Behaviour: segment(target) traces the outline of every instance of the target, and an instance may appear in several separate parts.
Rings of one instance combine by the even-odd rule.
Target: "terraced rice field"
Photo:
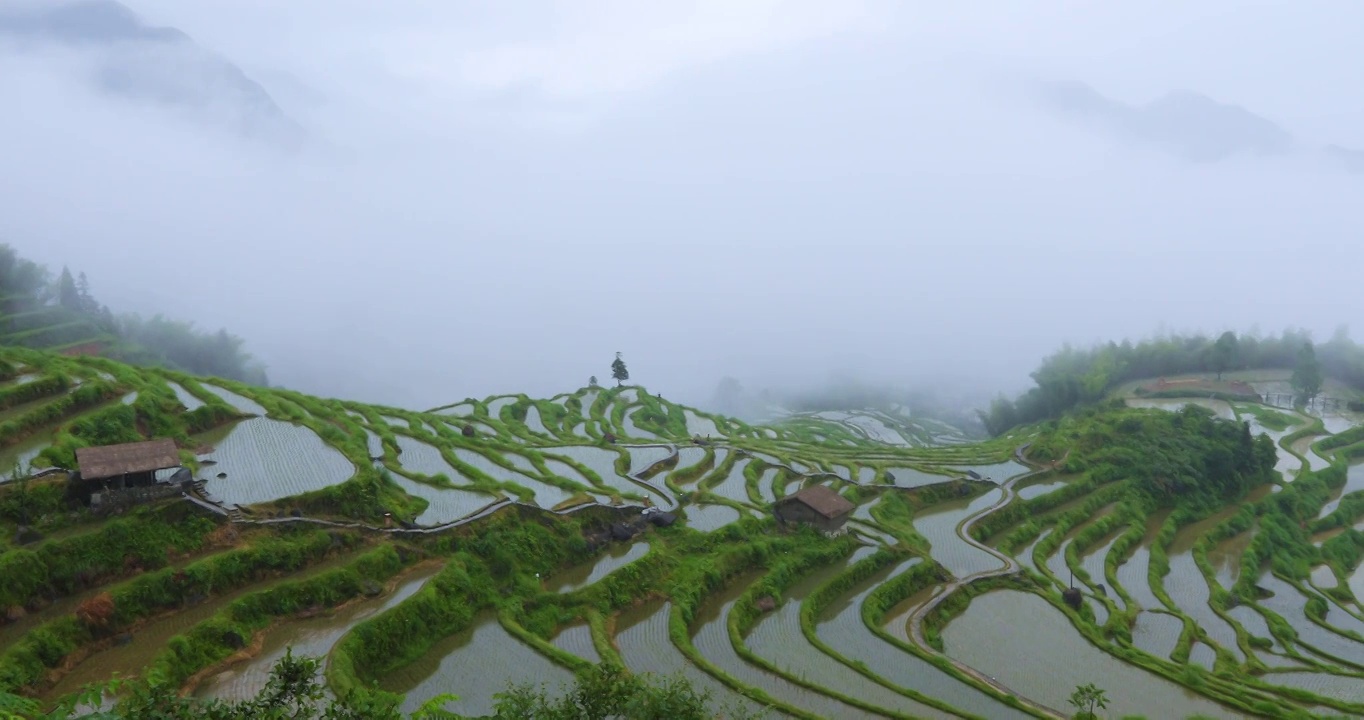
[[[1110,698],[1110,710],[1116,714],[1140,714],[1152,717],[1182,718],[1197,714],[1230,720],[1241,716],[1153,674],[1137,669],[1090,645],[1071,627],[1062,613],[1036,596],[1000,590],[977,598],[960,619],[949,625],[943,637],[949,655],[1054,708],[1065,707],[1071,688],[1101,678]],[[1013,662],[1028,656],[1067,659],[1062,663]]]
[[[179,384],[174,382],[166,382],[174,393],[184,408],[191,411],[203,406],[204,402],[189,392]]]
[[[241,395],[215,385],[203,383],[203,387],[210,392],[217,395],[233,407],[245,414],[263,416],[267,414],[266,409],[258,403]]]
[[[488,493],[463,488],[437,487],[396,475],[392,478],[403,491],[412,496],[426,500],[428,504],[426,508],[415,520],[416,525],[429,527],[443,525],[472,515],[494,503],[505,499],[505,495]]]
[[[599,581],[617,569],[644,556],[649,550],[648,542],[637,542],[630,545],[615,545],[604,555],[596,559],[565,570],[546,581],[546,590],[563,593],[574,591]]]
[[[624,664],[638,672],[651,673],[658,676],[682,676],[691,681],[697,688],[710,693],[714,701],[721,706],[753,710],[760,706],[693,665],[669,640],[669,625],[672,605],[663,601],[652,601],[623,612],[617,620],[614,640]]]
[[[1057,717],[1075,686],[1093,682],[1107,691],[1110,716],[1299,717],[1306,713],[1364,716],[1359,666],[1364,666],[1364,572],[1348,550],[1357,539],[1364,468],[1304,446],[1277,444],[1288,432],[1270,433],[1284,483],[1264,483],[1200,514],[1131,503],[1120,478],[1099,482],[1064,452],[1030,457],[1019,440],[964,443],[964,435],[929,420],[883,411],[804,414],[754,429],[657,400],[688,419],[686,435],[659,437],[631,423],[643,390],[603,388],[584,400],[593,430],[619,438],[612,446],[572,417],[561,424],[532,405],[522,421],[502,419],[502,409],[530,400],[507,395],[422,414],[347,404],[354,413],[265,389],[250,390],[255,400],[205,384],[242,415],[180,441],[216,446],[196,471],[211,501],[247,511],[237,531],[259,542],[273,538],[291,503],[315,513],[317,490],[354,488],[401,512],[400,501],[424,500],[391,529],[380,512],[361,517],[305,516],[344,545],[287,577],[306,580],[373,547],[400,547],[406,563],[429,557],[468,574],[409,574],[392,591],[304,619],[291,615],[269,623],[257,656],[212,671],[196,690],[203,696],[238,697],[256,692],[284,648],[336,657],[373,637],[352,629],[395,618],[427,617],[412,608],[485,582],[496,591],[463,599],[447,628],[423,627],[416,658],[359,678],[403,694],[409,711],[440,692],[460,695],[447,709],[470,716],[488,713],[509,681],[560,685],[581,665],[615,654],[634,672],[680,673],[725,704],[770,708],[771,717]],[[274,587],[286,577],[262,577],[166,610],[134,631],[134,643],[101,651],[37,691],[48,700],[116,671],[137,675],[179,636],[204,627],[232,601]],[[828,485],[855,504],[834,538],[777,527],[770,503],[814,484]],[[0,645],[16,645],[100,587],[60,595],[52,605],[0,627]],[[1302,562],[1242,560],[1298,533],[1318,544],[1294,547]],[[645,500],[683,516],[672,527],[631,526]],[[5,451],[36,454],[60,435],[51,423],[40,433],[10,442]],[[148,373],[140,386],[123,379],[96,409],[165,381]],[[94,525],[50,533],[46,543],[74,542]],[[1305,507],[1292,523],[1265,519],[1294,504]],[[1061,596],[1073,573],[1080,600],[1075,610]],[[678,462],[644,479],[637,474],[676,453]],[[518,564],[539,562],[558,557],[532,575],[516,575]],[[458,431],[485,407],[472,438]],[[513,540],[481,544],[483,528]],[[194,397],[170,384],[187,412]],[[638,594],[621,597],[621,583],[639,583]],[[413,530],[455,524],[450,535]],[[1163,411],[1182,408],[1183,401],[1151,404]],[[711,436],[711,446],[692,445],[691,435]],[[550,528],[519,536],[507,528]],[[21,416],[56,398],[26,404]],[[387,437],[400,452],[384,458]],[[576,440],[554,435],[575,427]]]
[[[247,660],[235,664],[205,679],[195,690],[196,696],[226,699],[243,699],[255,696],[266,686],[272,666],[288,651],[301,655],[326,656],[340,639],[355,624],[367,618],[385,611],[404,601],[422,587],[440,568],[422,568],[404,578],[393,591],[384,597],[353,604],[333,614],[291,621],[286,627],[277,628],[266,636],[258,654]]]
[[[739,520],[741,516],[739,511],[731,507],[723,505],[695,504],[688,507],[686,511],[687,518],[686,522],[688,527],[705,532],[712,531]]]
[[[318,435],[308,428],[262,417],[242,421],[217,446],[214,451],[200,460],[213,462],[203,474],[208,475],[206,486],[210,496],[228,505],[245,505],[268,502],[340,484],[354,474],[356,468],[342,453],[326,444]]]
[[[517,640],[500,625],[494,615],[486,613],[476,618],[473,627],[443,640],[422,657],[388,677],[384,682],[384,689],[406,695],[405,712],[414,712],[424,700],[460,687],[459,699],[446,706],[450,711],[473,717],[492,714],[496,694],[505,689],[508,678],[544,686],[554,694],[574,679],[572,673]]]

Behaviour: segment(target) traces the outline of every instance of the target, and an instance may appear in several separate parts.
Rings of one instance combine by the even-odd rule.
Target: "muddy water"
[[[1016,591],[996,591],[976,598],[962,616],[950,623],[942,634],[948,654],[995,678],[1025,696],[1056,709],[1068,708],[1067,698],[1076,686],[1092,682],[1107,690],[1109,717],[1137,714],[1154,718],[1182,718],[1197,714],[1230,720],[1241,716],[1172,682],[1124,662],[1089,644],[1059,611],[1037,596]]]
[[[298,574],[251,585],[180,611],[151,620],[132,633],[131,642],[120,646],[114,646],[91,655],[40,696],[47,703],[77,691],[87,684],[106,681],[116,675],[127,678],[137,675],[166,648],[171,638],[188,631],[200,623],[212,617],[240,597],[284,583],[304,579],[347,564],[355,559],[355,555],[342,555],[322,562]]]
[[[483,612],[475,619],[473,627],[442,640],[418,660],[384,678],[380,684],[383,689],[407,695],[401,710],[410,714],[427,700],[441,693],[455,693],[460,699],[447,705],[446,709],[467,716],[489,715],[494,711],[495,694],[505,691],[510,683],[529,683],[543,687],[556,697],[573,679],[573,674],[518,641],[504,630],[491,612]]]
[[[326,657],[337,642],[357,623],[371,616],[384,612],[412,595],[439,571],[439,567],[423,568],[404,578],[389,596],[352,604],[330,615],[303,620],[295,620],[271,629],[266,636],[260,653],[253,658],[208,678],[195,690],[196,696],[238,700],[255,696],[263,689],[269,678],[270,670],[289,648],[298,656]]]
[[[693,629],[693,644],[706,659],[740,682],[760,689],[781,702],[804,709],[824,717],[857,719],[878,717],[825,695],[795,684],[781,676],[773,674],[742,659],[731,644],[727,626],[730,611],[747,585],[733,582],[724,592],[712,597],[699,609]],[[829,574],[835,573],[845,565],[837,564]]]
[[[853,589],[851,594],[830,606],[817,626],[817,635],[837,652],[850,660],[863,663],[878,675],[899,686],[919,691],[925,695],[944,700],[958,709],[986,718],[1021,719],[1030,717],[999,702],[915,656],[901,650],[879,638],[866,627],[861,615],[863,601],[884,581],[918,564],[919,559],[914,559],[882,572]]]
[[[813,647],[803,635],[800,625],[800,605],[809,594],[840,572],[846,565],[837,564],[817,571],[799,581],[789,590],[782,606],[759,621],[745,641],[752,651],[772,663],[789,676],[805,679],[854,697],[881,708],[900,711],[922,718],[943,718],[951,716],[913,701],[872,681]]]
[[[1294,451],[1306,457],[1309,469],[1314,471],[1323,469],[1329,466],[1329,463],[1311,450],[1310,446],[1317,441],[1321,439],[1319,435],[1300,439],[1292,444],[1291,447]]]
[[[649,543],[641,541],[631,544],[616,544],[611,546],[604,555],[589,561],[581,563],[557,573],[545,582],[547,591],[563,593],[575,591],[599,581],[615,570],[644,556],[650,549]]]
[[[1132,629],[1133,644],[1139,649],[1161,659],[1167,659],[1176,646],[1183,629],[1183,622],[1178,618],[1164,613],[1154,612],[1140,612]]]
[[[1003,568],[1004,564],[1000,559],[966,542],[957,532],[957,526],[964,520],[990,507],[1000,500],[1003,490],[994,489],[972,500],[954,501],[937,505],[927,509],[915,517],[913,522],[915,529],[929,541],[931,557],[959,578],[980,572]]]
[[[669,634],[671,604],[663,601],[653,601],[625,611],[617,619],[614,642],[626,667],[637,673],[651,673],[662,676],[680,675],[691,681],[697,690],[709,692],[711,697],[710,707],[714,712],[724,707],[756,710],[759,705],[741,695],[717,679],[690,663],[672,643]],[[739,586],[742,591],[756,577]]]
[[[1354,464],[1348,470],[1346,482],[1338,492],[1333,493],[1333,498],[1324,505],[1318,517],[1325,517],[1333,512],[1339,505],[1344,496],[1364,489],[1364,464]]]
[[[1242,555],[1253,539],[1255,530],[1248,530],[1215,545],[1208,553],[1208,559],[1214,570],[1218,582],[1225,588],[1231,588],[1238,578],[1240,572]]]
[[[53,432],[58,426],[54,425],[40,429],[28,437],[15,444],[0,449],[0,473],[4,473],[0,480],[0,484],[9,481],[13,470],[17,464],[20,470],[20,478],[33,470],[32,465],[38,455],[51,444]]]

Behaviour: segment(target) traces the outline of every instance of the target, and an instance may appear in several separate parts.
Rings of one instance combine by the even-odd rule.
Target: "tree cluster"
[[[1342,329],[1328,342],[1313,346],[1309,335],[1303,331],[1286,331],[1277,337],[1238,336],[1230,331],[1216,338],[1202,335],[1161,337],[1134,343],[1127,341],[1100,345],[1086,350],[1067,346],[1045,359],[1031,376],[1035,386],[1013,400],[1000,395],[980,416],[990,434],[997,435],[1019,425],[1057,418],[1079,406],[1100,401],[1121,384],[1131,381],[1202,372],[1220,373],[1243,369],[1296,369],[1308,365],[1301,375],[1295,371],[1295,391],[1305,400],[1320,392],[1323,375],[1333,377],[1351,386],[1364,389],[1364,348],[1354,343]]]
[[[133,313],[117,317],[93,296],[89,281],[84,272],[73,273],[67,266],[53,279],[51,273],[41,265],[19,257],[12,247],[0,243],[0,334],[29,328],[16,326],[14,322],[5,322],[6,316],[30,316],[26,323],[33,323],[32,316],[41,313],[48,314],[43,324],[87,323],[91,334],[114,338],[104,354],[135,364],[163,366],[199,374],[222,377],[260,385],[269,384],[264,369],[243,348],[244,340],[223,330],[205,333],[189,322],[171,320],[159,315],[147,320]]]
[[[1095,483],[1129,480],[1135,489],[1162,507],[1178,504],[1218,507],[1259,485],[1274,480],[1277,455],[1273,441],[1266,435],[1253,436],[1247,423],[1219,419],[1202,406],[1189,405],[1177,412],[1134,409],[1117,405],[1096,409],[1069,420],[1057,436],[1069,449],[1066,472],[1088,472]]]

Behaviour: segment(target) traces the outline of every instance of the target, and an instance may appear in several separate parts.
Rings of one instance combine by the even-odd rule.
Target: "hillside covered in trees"
[[[139,365],[158,366],[260,384],[268,383],[264,368],[244,350],[242,339],[223,330],[209,332],[198,329],[191,322],[169,319],[159,314],[149,319],[130,313],[117,316],[93,296],[86,274],[65,268],[55,275],[48,268],[22,257],[9,245],[0,244],[0,344],[22,346],[70,354],[98,354]]]
[[[1056,418],[1078,406],[1100,401],[1121,385],[1132,381],[1198,373],[1220,373],[1239,370],[1294,369],[1294,393],[1304,402],[1319,394],[1324,377],[1331,377],[1353,388],[1364,388],[1364,348],[1354,343],[1342,329],[1328,342],[1314,345],[1308,332],[1289,329],[1277,337],[1261,337],[1227,332],[1217,337],[1199,335],[1159,337],[1138,342],[1113,342],[1081,350],[1068,345],[1047,358],[1031,376],[1036,385],[1013,400],[1001,395],[980,415],[989,432],[995,436],[1017,426]]]

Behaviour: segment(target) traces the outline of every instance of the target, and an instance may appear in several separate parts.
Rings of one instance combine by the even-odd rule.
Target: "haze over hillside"
[[[883,2],[641,5],[394,3],[133,0],[74,5],[108,12],[98,24],[0,31],[0,97],[20,99],[0,119],[3,136],[24,139],[0,159],[0,235],[26,257],[85,268],[110,306],[233,329],[284,387],[419,408],[503,391],[548,396],[605,375],[614,351],[624,351],[636,380],[668,397],[703,403],[726,375],[751,388],[798,388],[848,376],[873,386],[1023,390],[1029,369],[1056,346],[1169,331],[1304,327],[1324,339],[1358,307],[1359,178],[1341,170],[1364,143],[1364,101],[1344,91],[1364,8],[1345,1],[1309,8],[1163,2],[1130,7],[995,3],[988,11]],[[1109,129],[1099,133],[1036,102],[1039,85],[1083,80]],[[309,142],[293,153],[236,128],[256,122],[306,126]]]
[[[46,65],[63,65],[72,80],[82,81],[112,97],[182,113],[185,118],[227,130],[250,139],[271,143],[282,149],[296,147],[303,139],[303,130],[283,112],[267,91],[231,62],[203,48],[181,30],[147,23],[127,6],[112,0],[12,0],[0,9],[0,41],[21,58]]]

